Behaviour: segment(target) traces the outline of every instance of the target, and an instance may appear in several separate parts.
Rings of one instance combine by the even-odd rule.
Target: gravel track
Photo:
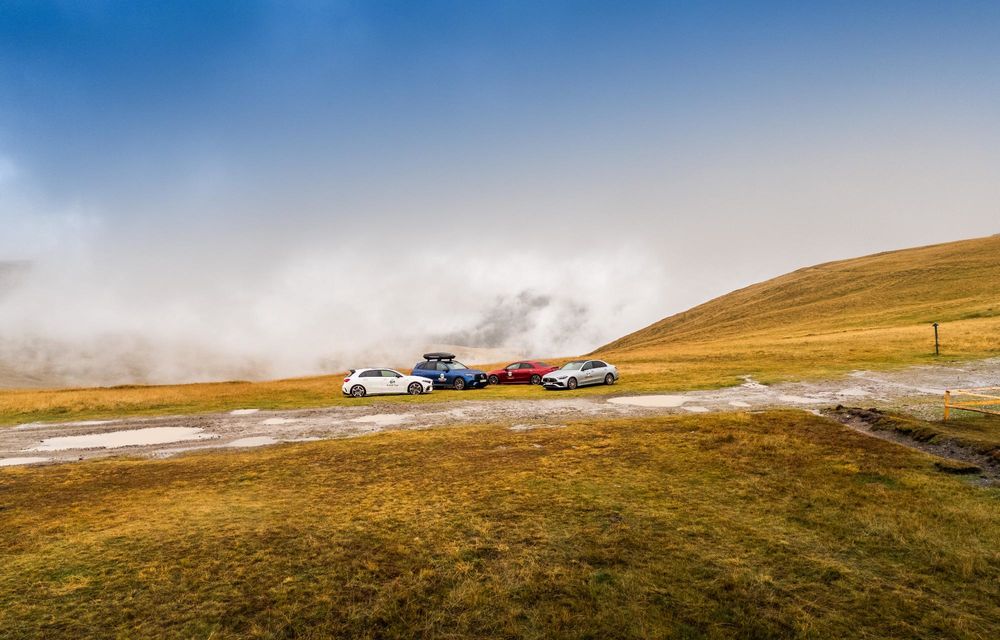
[[[391,430],[435,428],[471,424],[504,424],[516,431],[558,426],[592,417],[607,418],[782,408],[795,408],[816,411],[839,404],[861,405],[895,410],[926,418],[940,417],[942,393],[948,388],[1000,386],[1000,357],[954,365],[913,367],[891,372],[858,371],[836,380],[761,385],[748,377],[743,385],[723,389],[656,396],[575,396],[568,392],[554,392],[544,400],[486,400],[466,399],[434,404],[380,404],[300,410],[258,411],[251,407],[226,413],[24,425],[0,429],[0,466],[53,463],[114,456],[165,457],[191,451],[218,448],[245,448],[290,442],[361,436]]]

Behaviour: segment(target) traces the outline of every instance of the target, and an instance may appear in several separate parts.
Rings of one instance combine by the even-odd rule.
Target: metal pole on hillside
[[[933,322],[935,341],[935,355],[938,356],[940,355],[939,350],[939,338],[938,329],[939,325],[936,321],[934,324]]]

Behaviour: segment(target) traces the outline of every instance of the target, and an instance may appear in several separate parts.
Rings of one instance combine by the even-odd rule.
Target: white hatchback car
[[[386,368],[367,368],[354,370],[345,378],[342,388],[344,395],[356,397],[363,397],[367,395],[398,394],[418,395],[433,392],[433,382],[429,379],[417,376],[405,375],[395,370]]]

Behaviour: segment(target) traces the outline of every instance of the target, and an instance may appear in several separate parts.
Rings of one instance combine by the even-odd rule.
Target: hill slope
[[[582,388],[576,394],[682,391],[740,384],[747,375],[761,382],[836,377],[857,369],[881,369],[1000,355],[1000,236],[887,253],[810,267],[732,293],[662,321],[599,349],[598,354],[619,366],[623,376],[619,385]],[[39,420],[98,419],[134,415],[182,414],[243,408],[284,409],[376,402],[405,404],[458,399],[518,399],[552,397],[538,387],[495,386],[466,396],[443,391],[417,399],[408,396],[358,400],[341,397],[339,375],[279,381],[53,390],[0,390],[0,425]],[[930,322],[940,321],[942,353],[936,358]],[[957,378],[950,387],[976,386]]]
[[[602,347],[599,352],[619,351],[653,347],[676,341],[714,341],[727,336],[744,338],[780,331],[790,335],[954,321],[979,317],[1000,316],[1000,235],[989,237],[883,253],[809,267],[735,291],[668,318]]]

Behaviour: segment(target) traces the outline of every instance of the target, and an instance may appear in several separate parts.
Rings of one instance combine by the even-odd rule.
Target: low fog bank
[[[217,237],[218,251],[176,245],[170,253],[125,242],[117,251],[107,243],[68,255],[56,253],[0,269],[0,386],[105,385],[287,377],[327,373],[369,365],[411,366],[428,346],[443,344],[487,348],[542,357],[579,355],[660,317],[663,308],[661,268],[655,261],[632,250],[571,251],[557,258],[551,250],[510,250],[485,245],[472,249],[409,249],[356,241],[322,248],[288,247],[283,251],[226,250],[225,240]]]

